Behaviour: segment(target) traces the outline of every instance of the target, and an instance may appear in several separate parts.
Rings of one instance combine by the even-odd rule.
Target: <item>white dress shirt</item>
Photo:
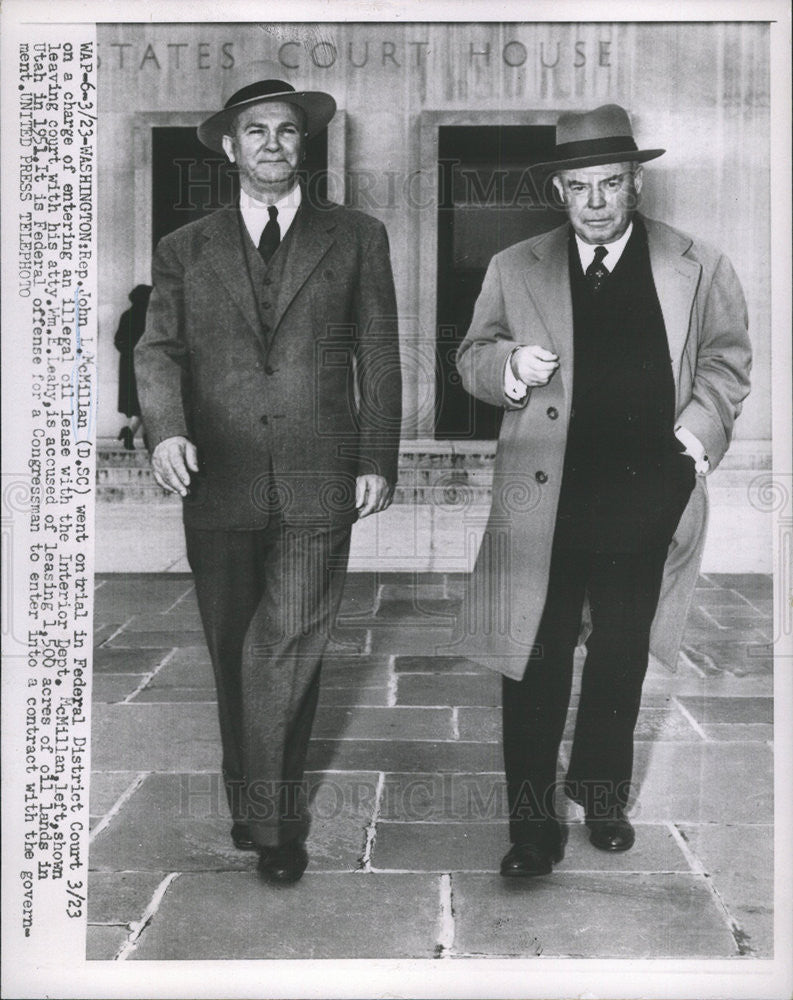
[[[296,184],[294,188],[279,200],[273,203],[262,202],[241,190],[240,195],[240,208],[246,228],[255,246],[258,246],[263,230],[269,219],[268,208],[271,203],[278,211],[277,219],[280,229],[281,240],[283,240],[293,221],[302,199],[301,185]]]
[[[706,474],[710,468],[708,458],[705,454],[704,446],[694,434],[681,425],[675,425],[675,435],[684,447],[684,453],[694,459],[696,472],[702,475]],[[632,221],[623,235],[617,240],[610,243],[598,244],[605,247],[607,251],[601,262],[610,273],[617,264],[633,231]],[[505,394],[511,399],[517,402],[521,401],[526,397],[529,387],[525,382],[515,377],[511,365],[511,354],[507,360],[504,373],[504,384]],[[575,234],[576,243],[583,272],[593,263],[596,245],[587,243]]]

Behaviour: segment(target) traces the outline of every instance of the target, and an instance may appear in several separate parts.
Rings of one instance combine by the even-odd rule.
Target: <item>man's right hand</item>
[[[531,387],[543,386],[548,383],[559,366],[559,360],[557,355],[539,346],[524,346],[516,350],[510,359],[511,368],[515,377]]]
[[[185,497],[190,483],[190,472],[198,472],[197,451],[195,445],[183,436],[175,436],[163,440],[156,447],[152,455],[154,478],[161,487],[169,492]]]

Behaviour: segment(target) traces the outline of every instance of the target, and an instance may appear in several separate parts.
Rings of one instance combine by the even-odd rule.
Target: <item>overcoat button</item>
[[[272,305],[270,301],[266,301],[262,303],[262,308],[266,310],[267,310],[271,309]]]
[[[543,471],[537,471],[535,475],[536,480],[541,484],[547,483],[548,479],[547,474]]]
[[[325,270],[324,275],[325,279],[328,280],[332,280],[336,277],[335,276],[334,272],[331,270]]]
[[[270,375],[274,374],[275,370],[271,365],[267,364],[264,369],[266,375]]]
[[[263,425],[267,425],[268,423],[268,417],[267,415],[263,415],[262,417],[261,415],[260,421]]]
[[[557,407],[551,406],[547,410],[547,415],[550,419],[554,420],[558,418],[558,412]]]
[[[268,334],[270,332],[271,328],[268,324],[262,324],[262,331],[264,334]]]

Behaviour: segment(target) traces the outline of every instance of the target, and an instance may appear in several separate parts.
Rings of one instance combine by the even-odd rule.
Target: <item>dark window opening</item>
[[[492,439],[498,436],[503,410],[472,398],[461,386],[454,362],[458,347],[468,329],[475,304],[491,256],[513,244],[556,227],[564,220],[558,209],[543,203],[543,194],[537,190],[527,167],[551,158],[555,136],[554,126],[450,126],[439,128],[438,285],[436,327],[436,438],[471,439]]]

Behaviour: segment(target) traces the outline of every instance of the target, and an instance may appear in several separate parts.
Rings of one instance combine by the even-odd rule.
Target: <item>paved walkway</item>
[[[631,813],[638,833],[635,849],[612,857],[590,847],[578,808],[569,806],[570,837],[566,857],[551,876],[515,884],[497,876],[498,862],[508,846],[501,767],[498,677],[465,660],[433,656],[458,605],[463,579],[452,574],[358,574],[348,576],[341,626],[323,671],[322,695],[309,758],[314,818],[308,846],[312,861],[302,881],[290,889],[266,887],[255,877],[255,856],[233,850],[219,776],[219,740],[210,667],[189,577],[180,574],[110,575],[97,577],[88,956],[95,959],[160,959],[545,957],[732,958],[772,956],[772,765],[771,580],[764,575],[702,577],[677,674],[650,670],[637,733],[636,774],[641,790]]]

